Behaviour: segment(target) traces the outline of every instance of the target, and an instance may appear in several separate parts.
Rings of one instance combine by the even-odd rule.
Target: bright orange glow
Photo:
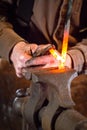
[[[63,40],[62,49],[61,56],[60,53],[58,51],[53,48],[52,47],[49,51],[58,61],[59,59],[59,63],[58,67],[59,69],[63,69],[64,67],[65,62],[66,60],[66,56],[68,45],[69,32],[70,24],[70,19],[66,25],[65,24],[64,35]]]
[[[53,49],[55,48],[50,48],[52,49],[49,49],[49,51],[57,60],[61,60],[61,57],[57,50]]]
[[[68,45],[69,33],[70,25],[70,21],[69,19],[66,25],[65,24],[64,35],[63,40],[62,49],[61,56],[63,60],[63,62],[61,62],[61,65],[60,63],[59,68],[64,68],[65,60],[66,62],[66,56]]]
[[[68,35],[67,31],[65,31],[64,36],[62,48],[62,57],[65,61],[66,57],[67,50],[68,44],[68,37],[69,33]]]
[[[52,48],[48,50],[50,51],[49,52],[54,56],[52,57],[55,57],[59,62],[58,68],[60,69],[60,63],[62,65],[63,62],[64,64],[64,60],[62,58],[60,54],[56,49]]]
[[[66,59],[66,55],[68,46],[68,42],[69,32],[68,34],[66,30],[64,33],[63,43],[62,48],[62,54],[60,56],[60,54],[57,50],[53,48],[49,49],[49,52],[58,60],[59,60],[60,65],[59,63],[58,67],[60,69],[64,68],[65,61]]]
[[[59,68],[64,68],[64,65],[66,60],[66,56],[68,45],[68,39],[69,35],[67,31],[65,31],[64,34],[63,43],[62,47],[62,51],[61,56],[63,60],[62,59],[63,63],[62,61],[61,64],[60,63]]]

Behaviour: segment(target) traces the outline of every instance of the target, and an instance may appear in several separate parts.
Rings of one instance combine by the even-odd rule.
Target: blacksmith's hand
[[[33,68],[30,66],[44,65],[44,59],[42,59],[41,58],[40,63],[37,59],[35,61],[35,62],[31,64],[32,60],[32,59],[36,59],[35,58],[32,57],[34,57],[41,56],[39,55],[44,55],[45,52],[46,54],[46,50],[49,48],[50,44],[43,45],[39,45],[32,43],[31,44],[23,42],[21,42],[17,43],[13,48],[10,56],[11,63],[12,62],[16,72],[16,75],[20,78],[24,76],[24,74],[23,74],[27,68]],[[28,61],[31,61],[29,64]],[[46,60],[45,65],[47,62]],[[43,49],[44,51],[42,51]],[[42,62],[43,60],[43,64]],[[37,60],[37,63],[36,61]]]
[[[13,49],[11,54],[11,58],[10,58],[14,66],[16,73],[17,76],[21,78],[22,77],[24,76],[24,73],[26,73],[28,67],[28,73],[30,69],[31,72],[33,68],[34,69],[36,68],[37,70],[37,67],[47,68],[54,67],[59,67],[57,66],[61,63],[53,57],[47,50],[49,50],[50,44],[44,45],[39,45],[35,44],[31,43],[33,44],[28,44],[24,42],[19,42],[21,43],[16,44]],[[68,66],[70,69],[71,65],[71,60],[68,54],[66,59],[65,65]]]
[[[60,61],[55,58],[49,53],[41,56],[35,57],[34,57],[30,60],[26,62],[26,65],[31,67],[29,68],[30,70],[31,72],[33,68],[34,70],[38,68],[36,67],[41,68],[39,67],[44,68],[46,68],[59,67],[60,63]],[[69,67],[67,68],[72,68],[72,63],[71,58],[67,53],[66,56],[66,60],[64,66]],[[59,54],[60,56],[60,53]]]
[[[30,53],[34,53],[38,46],[39,45],[33,44],[29,44],[24,42],[20,42],[16,44],[12,50],[10,57],[10,59],[12,62],[16,72],[17,77],[21,78],[22,76],[23,78],[22,72],[22,68],[26,68],[26,64],[25,64],[27,60],[30,60],[32,58],[32,54]]]

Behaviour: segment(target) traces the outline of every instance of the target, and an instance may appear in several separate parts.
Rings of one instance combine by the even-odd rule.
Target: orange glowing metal
[[[66,56],[68,45],[68,35],[70,35],[66,32],[65,31],[64,36],[63,42],[62,49],[61,59],[63,59],[59,65],[59,67],[60,69],[65,67],[64,66],[66,60]],[[62,63],[62,61],[63,61],[63,62]]]
[[[61,65],[60,63],[59,68],[64,68],[64,66],[66,59],[66,55],[68,46],[69,32],[70,24],[70,20],[68,20],[66,25],[65,26],[64,32],[63,43],[62,48],[62,52],[61,56],[63,60],[63,62],[61,62]]]
[[[59,61],[59,64],[65,63],[64,62],[64,61],[61,56],[60,54],[56,49],[52,48],[48,50],[50,51],[49,52]],[[57,67],[59,68],[60,65]]]
[[[63,42],[61,55],[57,54],[59,53],[57,52],[53,49],[50,50],[50,52],[56,59],[61,61],[58,67],[60,68],[64,68],[64,65],[66,60],[66,56],[68,45],[69,34],[70,24],[70,20],[72,8],[73,3],[72,5],[73,1],[74,0],[69,0],[68,3],[68,5],[66,17],[64,31]]]
[[[66,60],[66,56],[68,45],[68,40],[69,34],[66,30],[64,33],[63,43],[62,48],[62,52],[61,56],[59,52],[58,54],[58,51],[53,48],[52,47],[49,51],[59,62],[60,60],[58,67],[60,69],[64,68],[64,65]]]
[[[63,44],[62,49],[62,54],[61,54],[63,59],[65,60],[66,58],[67,49],[68,45],[68,35],[69,35],[66,31],[64,34]]]
[[[67,25],[69,26],[65,26],[64,35],[63,39],[62,52],[60,56],[60,54],[57,50],[53,48],[49,49],[49,51],[59,62],[58,68],[60,69],[64,68],[65,60],[66,60],[66,56],[68,45],[69,32],[70,22],[70,20]]]

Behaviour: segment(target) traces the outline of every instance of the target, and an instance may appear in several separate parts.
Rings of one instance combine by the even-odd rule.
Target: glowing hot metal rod
[[[61,55],[59,55],[59,53],[54,49],[53,48],[48,51],[58,60],[61,61],[59,65],[59,68],[64,68],[64,64],[66,59],[66,55],[68,46],[69,32],[70,28],[70,19],[72,7],[73,0],[69,0],[67,12],[65,23],[64,31],[63,42]]]
[[[62,60],[63,58],[65,63],[66,57],[66,56],[68,45],[69,34],[70,26],[70,20],[72,8],[73,0],[69,0],[67,14],[65,23],[64,34],[63,40],[62,51],[62,55],[61,53],[62,58]],[[65,66],[64,65],[64,63],[61,63],[60,66],[61,67]]]
[[[61,56],[59,52],[55,49],[54,48],[50,48],[49,51],[53,56],[54,57],[59,61],[61,62],[65,62],[64,61]]]

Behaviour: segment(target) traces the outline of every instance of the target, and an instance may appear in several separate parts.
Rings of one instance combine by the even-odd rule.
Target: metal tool
[[[48,44],[46,45],[41,48],[38,47],[34,53],[31,55],[34,57],[41,56],[47,53],[48,51],[49,53],[49,49],[53,48],[53,45],[52,44]]]

